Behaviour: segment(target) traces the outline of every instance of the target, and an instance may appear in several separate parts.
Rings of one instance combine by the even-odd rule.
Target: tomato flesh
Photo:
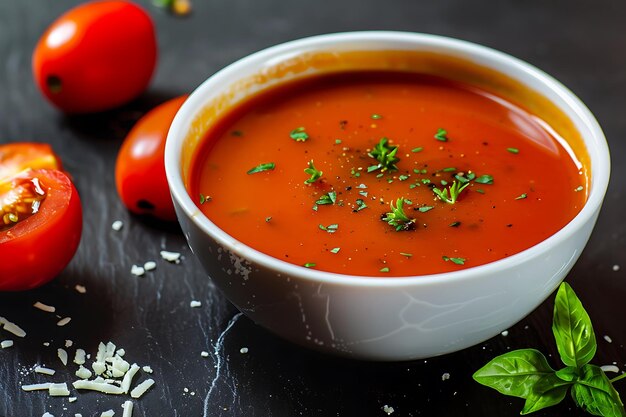
[[[59,157],[53,151],[50,145],[42,143],[22,143],[12,143],[0,145],[0,180],[16,174],[28,168],[35,169],[53,169],[62,170],[62,165]]]
[[[157,57],[157,47],[154,26],[150,17],[142,8],[128,1],[105,1],[87,2],[72,9],[57,19],[41,37],[33,53],[33,71],[37,84],[44,95],[58,108],[69,113],[86,113],[107,110],[128,102],[145,90],[153,74]]]
[[[40,169],[24,171],[5,181],[0,184],[0,208],[3,212],[0,230],[0,291],[10,291],[30,289],[42,285],[57,276],[68,264],[77,250],[82,230],[82,208],[77,191],[68,177],[63,172],[56,170]],[[23,212],[11,216],[20,210]]]
[[[131,130],[127,136],[118,154],[115,171],[117,191],[122,201],[132,213],[149,215],[162,220],[171,221],[176,220],[174,208],[166,178],[164,163],[165,142],[169,128],[178,110],[188,96],[182,96],[161,104],[142,117]]]

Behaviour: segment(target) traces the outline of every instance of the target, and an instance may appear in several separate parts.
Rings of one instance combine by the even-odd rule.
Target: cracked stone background
[[[53,282],[32,292],[0,294],[0,315],[21,325],[29,334],[22,340],[0,329],[0,340],[13,339],[16,346],[0,351],[0,417],[38,417],[47,411],[56,416],[96,416],[112,407],[121,416],[124,398],[81,391],[75,404],[40,392],[23,393],[19,385],[47,381],[72,381],[75,367],[61,365],[55,350],[71,338],[70,357],[77,346],[95,354],[99,341],[111,341],[126,350],[126,360],[153,367],[156,386],[135,404],[134,416],[277,416],[385,416],[383,405],[394,407],[393,416],[518,416],[523,401],[500,395],[471,381],[471,374],[491,358],[512,349],[533,347],[549,354],[551,365],[558,366],[550,326],[552,310],[551,299],[503,335],[463,351],[432,359],[405,363],[372,363],[344,360],[307,351],[274,337],[237,312],[205,276],[176,226],[162,226],[128,214],[115,194],[113,171],[117,151],[130,126],[153,105],[190,91],[212,73],[242,56],[277,43],[314,34],[351,30],[386,29],[434,33],[466,39],[510,53],[554,75],[583,99],[599,120],[610,142],[613,164],[612,180],[598,224],[587,248],[568,278],[593,319],[599,346],[595,364],[616,364],[621,370],[626,368],[626,326],[622,319],[626,285],[625,161],[626,157],[626,29],[623,25],[626,3],[606,0],[582,1],[508,0],[504,1],[320,0],[314,2],[269,0],[194,0],[194,14],[186,19],[175,18],[154,7],[149,1],[140,1],[156,21],[160,51],[159,67],[148,91],[130,105],[102,115],[65,117],[42,99],[31,78],[30,57],[38,37],[56,17],[79,1],[5,0],[0,2],[0,142],[39,141],[51,143],[73,176],[83,201],[84,231],[79,251],[67,269]],[[540,412],[536,416],[584,416],[568,399],[559,406]],[[56,327],[57,318],[31,307],[37,301],[56,306],[59,315],[73,317],[66,327]],[[155,260],[158,268],[139,279],[130,274],[131,265]],[[158,256],[161,249],[181,252],[184,258],[179,265],[167,263]],[[54,378],[33,374],[32,370],[38,363],[58,370]],[[119,233],[110,228],[115,219],[125,222]],[[202,308],[189,308],[190,300],[202,301]],[[76,283],[87,287],[86,295],[74,290]],[[616,387],[626,396],[626,381]]]

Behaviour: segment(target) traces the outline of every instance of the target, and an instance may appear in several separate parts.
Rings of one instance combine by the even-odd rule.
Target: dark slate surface
[[[457,37],[494,47],[531,62],[560,79],[588,104],[604,128],[612,149],[613,176],[600,219],[589,245],[567,279],[580,295],[594,321],[599,347],[595,363],[626,367],[626,328],[623,317],[626,282],[625,164],[626,154],[626,31],[623,26],[626,3],[603,1],[513,1],[319,0],[314,2],[269,0],[195,0],[195,12],[189,19],[176,19],[143,1],[157,25],[161,56],[156,77],[142,98],[119,110],[91,117],[65,117],[43,100],[31,80],[30,57],[35,42],[54,17],[78,1],[0,1],[0,142],[39,141],[52,143],[74,177],[83,200],[85,218],[83,238],[76,257],[57,280],[35,291],[0,295],[0,314],[26,328],[28,336],[20,340],[0,330],[0,339],[13,338],[16,346],[0,351],[0,416],[40,416],[46,411],[58,416],[95,416],[111,408],[120,416],[125,398],[82,392],[75,403],[38,393],[23,393],[18,387],[24,383],[73,380],[74,367],[63,368],[55,353],[70,338],[76,346],[94,353],[98,342],[110,340],[127,350],[126,359],[154,368],[155,387],[136,404],[134,416],[384,416],[382,405],[394,406],[394,416],[517,416],[523,401],[504,397],[471,381],[471,373],[491,358],[510,349],[534,347],[551,354],[551,362],[556,366],[556,352],[550,330],[552,300],[548,301],[504,335],[464,351],[420,362],[381,364],[342,360],[309,352],[279,340],[239,314],[211,284],[188,249],[178,227],[162,227],[128,214],[115,195],[113,172],[116,153],[127,130],[149,107],[192,89],[219,68],[251,52],[284,41],[319,33],[368,29],[389,29],[427,32]],[[30,307],[36,300],[56,306],[60,315],[74,318],[68,326],[58,328],[55,317]],[[582,416],[569,400],[536,416]],[[155,259],[158,268],[141,279],[130,275],[130,265]],[[182,252],[184,259],[180,265],[169,264],[159,258],[161,248]],[[35,364],[45,364],[58,370],[53,378],[32,373]],[[120,219],[126,224],[120,233],[111,230],[111,222]],[[203,301],[202,309],[190,309],[191,299]],[[73,289],[76,283],[88,287],[84,296]],[[625,381],[617,388],[626,396]]]

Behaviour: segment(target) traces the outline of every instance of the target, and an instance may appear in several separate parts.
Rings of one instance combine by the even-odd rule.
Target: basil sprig
[[[596,353],[597,347],[596,339],[590,318],[572,288],[565,282],[560,285],[556,296],[552,328],[560,357],[566,367],[556,371],[550,367],[544,355],[535,349],[520,349],[496,357],[476,372],[473,377],[478,383],[492,388],[503,394],[522,398],[526,401],[520,414],[524,415],[560,403],[571,387],[571,395],[576,405],[593,415],[608,417],[626,417],[626,412],[618,393],[613,386],[614,382],[626,376],[626,373],[610,380],[601,368],[589,363]]]

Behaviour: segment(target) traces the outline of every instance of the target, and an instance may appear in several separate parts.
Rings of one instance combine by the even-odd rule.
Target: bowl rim
[[[395,31],[359,31],[318,35],[282,43],[253,53],[234,62],[212,75],[196,88],[178,111],[168,133],[165,152],[165,166],[168,185],[173,199],[184,213],[200,230],[209,235],[227,250],[253,263],[276,271],[291,277],[314,282],[355,287],[396,287],[441,285],[453,282],[476,279],[517,266],[538,257],[548,249],[569,239],[589,222],[593,221],[600,208],[608,186],[610,171],[610,156],[605,136],[599,124],[591,112],[575,94],[553,77],[528,63],[503,52],[467,41],[437,35]],[[529,248],[505,258],[485,264],[456,271],[424,275],[392,277],[350,275],[311,269],[284,261],[261,252],[239,241],[224,231],[202,214],[189,195],[183,182],[180,163],[182,147],[189,123],[204,103],[205,95],[234,73],[251,65],[259,67],[283,57],[288,57],[304,50],[324,50],[342,43],[356,44],[376,41],[410,43],[423,47],[434,48],[444,53],[460,52],[475,58],[486,58],[504,65],[510,70],[520,71],[528,79],[533,79],[562,100],[589,131],[588,135],[580,133],[590,157],[590,190],[586,203],[574,218],[557,232]],[[512,74],[498,70],[506,75]]]

